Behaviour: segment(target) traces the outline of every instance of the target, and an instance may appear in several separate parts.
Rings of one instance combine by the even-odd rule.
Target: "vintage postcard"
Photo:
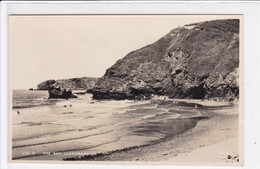
[[[10,15],[9,20],[9,61],[10,129],[10,162],[43,163],[63,163],[69,162],[75,164],[79,162],[103,164],[111,162],[115,164],[147,164],[154,162],[161,165],[208,165],[241,166],[243,162],[243,58],[242,54],[243,46],[243,15],[238,15]]]

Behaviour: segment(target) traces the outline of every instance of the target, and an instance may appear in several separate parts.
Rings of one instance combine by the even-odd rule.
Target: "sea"
[[[188,103],[157,96],[150,100],[123,100],[119,101],[111,100],[92,100],[92,94],[79,94],[77,99],[71,99],[67,100],[61,99],[48,99],[48,91],[43,91],[13,90],[13,101],[11,118],[12,126],[12,160],[59,160],[79,159],[82,157],[89,157],[89,160],[96,155],[103,155],[117,151],[137,148],[154,144],[170,139],[195,127],[200,120],[208,118],[203,112],[205,109],[195,103]]]

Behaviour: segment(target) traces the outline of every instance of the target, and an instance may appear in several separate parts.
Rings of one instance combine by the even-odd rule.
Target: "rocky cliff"
[[[174,29],[166,35],[154,43],[146,46],[138,50],[129,53],[124,58],[119,60],[111,67],[107,70],[103,77],[98,80],[95,86],[91,91],[94,99],[132,99],[149,98],[153,95],[165,95],[174,98],[209,99],[226,100],[230,101],[239,97],[239,85],[238,81],[239,67],[239,20],[234,19],[230,20],[217,20],[193,24]]]
[[[92,89],[97,81],[97,78],[87,77],[84,77],[80,78],[74,78],[68,79],[52,80],[48,80],[41,83],[37,85],[37,90],[48,90],[51,85],[55,84],[63,88],[73,90],[85,90]]]

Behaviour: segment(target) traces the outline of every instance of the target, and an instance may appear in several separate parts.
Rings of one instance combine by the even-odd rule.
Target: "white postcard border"
[[[260,40],[259,35],[260,26],[258,22],[260,19],[260,3],[254,2],[207,2],[203,1],[199,2],[182,2],[184,1],[172,2],[166,1],[157,2],[153,1],[149,2],[136,2],[132,1],[126,2],[115,1],[111,2],[99,2],[95,1],[89,2],[77,2],[61,1],[53,2],[49,1],[27,2],[2,2],[1,5],[1,76],[1,133],[1,155],[0,168],[13,168],[11,169],[35,168],[39,169],[46,168],[54,169],[67,168],[113,168],[140,168],[144,169],[149,168],[201,168],[201,167],[169,166],[119,166],[114,166],[112,162],[108,165],[62,164],[29,164],[9,163],[8,146],[8,99],[9,101],[8,91],[8,16],[14,14],[30,15],[33,14],[47,14],[51,15],[56,14],[62,15],[69,14],[79,15],[80,14],[242,14],[244,17],[244,168],[259,168],[260,162],[258,155],[260,154],[260,137],[259,133],[260,127],[259,123],[260,115],[256,106],[259,105],[258,92],[257,90],[260,82],[258,73],[260,68],[259,48]],[[224,168],[222,167],[213,167],[216,168]],[[210,167],[203,167],[204,168],[212,168]]]

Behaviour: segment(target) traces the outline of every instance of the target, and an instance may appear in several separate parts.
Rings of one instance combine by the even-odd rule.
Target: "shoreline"
[[[206,148],[223,143],[216,149],[218,149],[228,144],[232,139],[232,145],[238,144],[238,122],[239,118],[238,109],[238,102],[220,102],[204,100],[180,99],[164,99],[164,97],[160,97],[156,99],[146,100],[150,103],[158,104],[158,106],[171,110],[173,105],[185,105],[193,109],[196,108],[201,114],[199,117],[195,116],[192,118],[200,118],[195,127],[173,137],[170,137],[159,141],[152,144],[127,148],[125,149],[119,149],[109,152],[90,155],[85,156],[83,155],[78,158],[65,159],[60,156],[60,160],[69,161],[98,161],[102,162],[109,161],[127,161],[132,162],[139,161],[138,163],[155,161],[168,163],[189,162],[193,161],[195,152],[195,158],[202,153],[206,155],[212,152],[212,148]],[[231,154],[237,161],[238,148],[235,148],[234,152],[225,152],[226,156]],[[222,162],[226,159],[213,156],[217,162]],[[214,159],[207,159],[208,160],[203,160],[201,162],[214,161]],[[198,108],[193,106],[198,105]],[[197,163],[200,160],[196,160]],[[212,155],[216,155],[216,153]]]
[[[144,162],[153,161],[171,163],[188,162],[195,162],[199,164],[199,162],[213,162],[223,164],[229,164],[236,165],[240,164],[242,160],[241,159],[239,163],[239,149],[238,145],[239,141],[238,132],[239,124],[239,116],[237,103],[224,102],[220,102],[218,106],[228,105],[233,104],[233,107],[229,107],[218,110],[214,110],[210,111],[210,118],[200,120],[195,127],[187,131],[172,138],[158,143],[153,145],[140,147],[123,151],[114,152],[110,154],[99,156],[95,158],[91,158],[89,161],[135,161]],[[208,102],[200,101],[205,103],[203,105],[207,106],[212,105],[213,101]],[[80,161],[88,161],[88,160],[81,157]],[[230,145],[234,146],[229,150]],[[224,152],[223,147],[227,147]],[[188,102],[196,102],[191,100]],[[193,158],[195,157],[201,157],[199,158]],[[205,115],[205,113],[201,112]]]

